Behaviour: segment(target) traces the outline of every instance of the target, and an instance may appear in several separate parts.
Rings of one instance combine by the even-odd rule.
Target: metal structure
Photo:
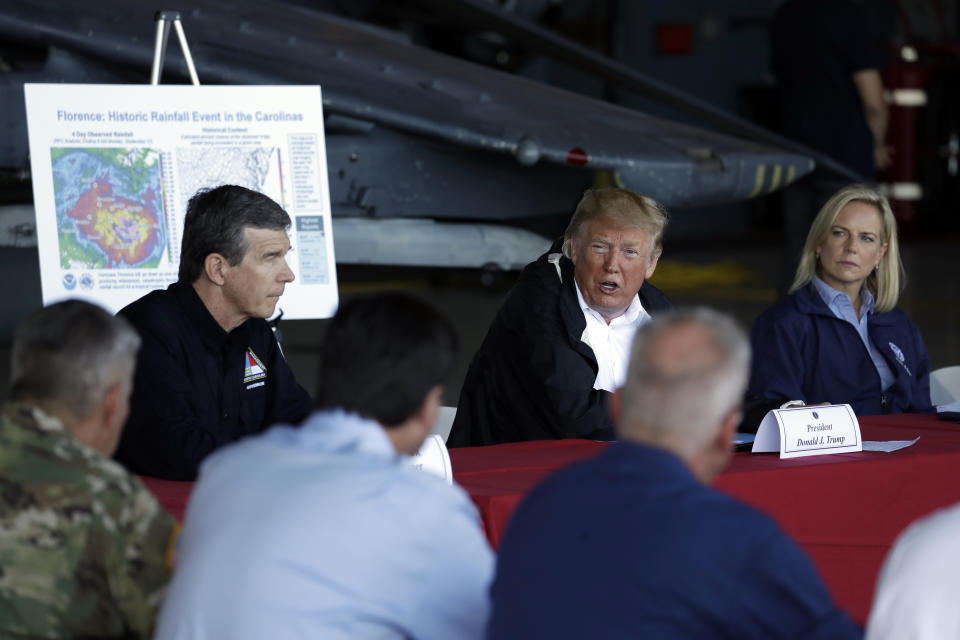
[[[156,32],[153,62],[151,68],[151,85],[159,85],[159,79],[164,63],[167,43],[171,26],[175,29],[184,59],[193,85],[199,86],[199,79],[193,61],[182,25],[179,12],[173,11],[160,11],[155,14]]]
[[[195,82],[249,84],[320,84],[323,88],[328,167],[339,262],[515,267],[529,260],[544,240],[517,229],[518,249],[505,256],[503,230],[531,220],[568,215],[580,194],[601,171],[610,181],[649,195],[671,208],[740,201],[784,186],[815,168],[812,154],[796,147],[747,140],[665,120],[459,60],[411,44],[401,35],[306,7],[274,0],[201,0],[182,16],[189,25],[196,68],[188,71]],[[107,0],[82,6],[51,0],[8,0],[0,11],[0,37],[10,50],[34,51],[36,64],[21,63],[13,53],[11,70],[0,74],[0,127],[9,142],[0,144],[0,166],[20,170],[28,166],[22,82],[139,82],[154,58],[163,22],[157,22],[157,43],[151,48],[144,18],[154,11],[142,0]],[[182,28],[177,30],[185,56],[169,51],[167,71],[192,67]],[[381,238],[373,252],[367,240]],[[155,67],[154,80],[159,81],[163,69]]]

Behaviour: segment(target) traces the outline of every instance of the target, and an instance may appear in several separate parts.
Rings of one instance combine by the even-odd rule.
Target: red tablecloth
[[[864,621],[868,613],[877,572],[895,536],[913,520],[937,508],[960,501],[960,424],[939,421],[933,415],[899,415],[860,418],[864,440],[908,440],[921,436],[917,445],[892,453],[857,453],[782,460],[775,454],[736,453],[728,469],[716,479],[715,486],[769,513],[812,557],[837,601],[857,620]],[[552,471],[599,452],[607,444],[578,440],[532,442],[450,450],[456,481],[467,490],[481,512],[486,532],[494,548],[499,544],[511,513],[529,489]],[[172,515],[182,520],[191,484],[142,478]]]
[[[736,453],[727,470],[716,479],[715,486],[769,513],[811,555],[836,600],[862,623],[868,615],[877,573],[893,540],[911,521],[935,509],[960,501],[960,424],[938,421],[934,415],[898,415],[860,418],[864,440],[921,440],[911,447],[892,453],[869,452],[780,460],[777,454]],[[576,460],[598,453],[604,443],[571,440],[520,443],[481,448],[454,449],[450,452],[456,478],[480,509],[489,539],[497,547],[509,517],[526,492],[549,473]]]
[[[164,508],[179,521],[183,522],[189,496],[193,486],[194,482],[168,481],[141,475],[141,480],[148,489],[153,493]]]

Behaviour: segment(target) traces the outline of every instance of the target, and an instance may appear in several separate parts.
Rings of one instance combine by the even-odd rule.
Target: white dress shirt
[[[608,324],[601,314],[587,304],[576,281],[574,281],[577,297],[586,320],[586,328],[580,339],[592,348],[597,359],[599,370],[593,388],[613,392],[625,382],[632,342],[636,329],[650,317],[643,307],[636,294],[623,314],[615,318]]]
[[[900,535],[888,554],[878,579],[872,610],[867,625],[866,640],[937,640],[960,637],[960,609],[957,605],[957,594],[960,589],[960,546],[956,543],[960,529],[960,503],[914,522]]]

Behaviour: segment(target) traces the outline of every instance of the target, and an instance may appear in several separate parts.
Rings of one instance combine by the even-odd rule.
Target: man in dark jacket
[[[461,392],[457,413],[448,442],[448,446],[472,446],[529,440],[569,438],[613,439],[613,427],[607,412],[608,395],[623,384],[633,333],[650,315],[673,307],[665,295],[644,280],[652,276],[661,253],[666,214],[655,201],[624,189],[598,189],[585,192],[562,239],[536,261],[526,266],[514,288],[509,292],[471,364]]]
[[[202,459],[219,447],[278,422],[299,423],[312,409],[312,398],[296,381],[265,318],[272,315],[286,284],[295,278],[284,257],[291,247],[286,231],[291,219],[281,207],[263,194],[238,186],[226,185],[197,193],[190,201],[185,218],[178,281],[164,290],[153,291],[119,311],[139,332],[143,342],[137,363],[130,415],[115,457],[133,472],[173,480],[193,480]]]

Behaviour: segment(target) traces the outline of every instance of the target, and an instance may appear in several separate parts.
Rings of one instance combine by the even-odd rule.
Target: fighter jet
[[[672,209],[748,199],[781,188],[814,169],[814,155],[789,146],[747,140],[659,118],[457,59],[415,45],[400,34],[297,4],[271,0],[199,0],[180,15],[201,84],[320,84],[323,92],[328,169],[338,263],[357,263],[518,268],[538,253],[546,240],[516,226],[517,221],[569,214],[582,191],[600,175],[609,182],[647,194]],[[8,0],[0,11],[0,31],[5,67],[0,67],[0,127],[8,141],[0,144],[0,166],[19,172],[29,167],[22,85],[26,82],[146,83],[154,54],[154,6],[141,0],[101,0],[95,3],[64,3],[57,0]],[[173,44],[168,51],[165,81],[184,81],[184,56]]]

